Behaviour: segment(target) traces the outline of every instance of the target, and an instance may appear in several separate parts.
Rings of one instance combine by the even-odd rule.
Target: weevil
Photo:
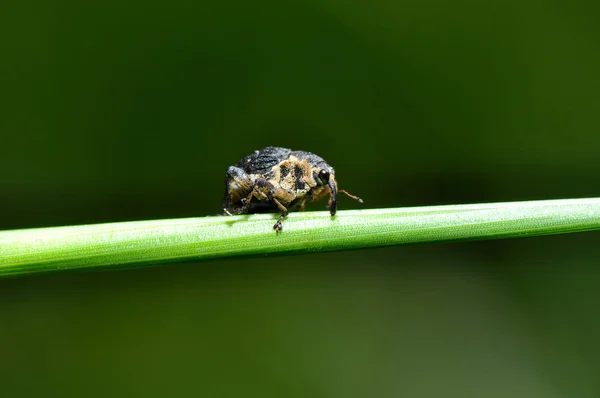
[[[322,158],[312,153],[303,151],[294,151],[290,149],[278,147],[265,147],[241,159],[236,166],[230,166],[227,171],[225,182],[225,196],[223,202],[224,214],[229,215],[269,212],[282,212],[273,228],[277,232],[282,232],[282,223],[290,210],[296,209],[304,212],[306,202],[318,200],[328,195],[330,196],[327,206],[332,217],[336,214],[338,193],[343,193],[363,204],[363,200],[343,190],[338,189],[334,169]]]

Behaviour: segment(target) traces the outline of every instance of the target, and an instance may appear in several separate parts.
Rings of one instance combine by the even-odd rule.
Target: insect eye
[[[324,183],[328,182],[330,177],[330,173],[329,172],[325,170],[321,170],[319,173],[319,177]]]

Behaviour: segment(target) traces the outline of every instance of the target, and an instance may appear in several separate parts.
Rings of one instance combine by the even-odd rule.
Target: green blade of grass
[[[100,269],[134,267],[164,263],[254,255],[332,251],[409,244],[516,237],[574,232],[600,229],[600,198],[442,206],[341,211],[333,218],[326,212],[291,213],[285,221],[283,233],[275,233],[272,227],[278,215],[272,214],[229,216],[132,222],[17,230],[0,232],[0,276],[21,275],[55,271],[96,268]]]

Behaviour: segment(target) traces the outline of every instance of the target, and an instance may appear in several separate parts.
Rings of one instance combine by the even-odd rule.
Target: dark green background
[[[220,213],[225,169],[247,153],[269,144],[316,152],[336,168],[340,186],[363,198],[368,208],[599,196],[600,66],[599,3],[579,1],[399,1],[249,2],[32,2],[8,0],[0,8],[1,59],[0,66],[0,229],[213,215]],[[596,397],[600,395],[599,234],[586,233],[551,237],[199,263],[123,272],[52,275],[0,281],[0,396],[126,396],[389,397],[393,396],[518,397]],[[348,198],[340,198],[340,209],[360,207]]]

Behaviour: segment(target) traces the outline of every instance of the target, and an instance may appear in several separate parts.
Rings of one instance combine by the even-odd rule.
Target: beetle
[[[334,169],[322,158],[312,153],[303,151],[295,151],[286,148],[269,146],[255,151],[251,154],[243,158],[234,166],[230,166],[227,171],[225,181],[225,193],[223,205],[225,215],[271,212],[282,212],[273,228],[277,232],[282,232],[282,222],[292,208],[304,211],[306,202],[319,200],[327,195],[331,195],[327,205],[332,217],[336,214],[338,192],[343,193],[363,204],[363,200],[343,190],[338,190]]]

